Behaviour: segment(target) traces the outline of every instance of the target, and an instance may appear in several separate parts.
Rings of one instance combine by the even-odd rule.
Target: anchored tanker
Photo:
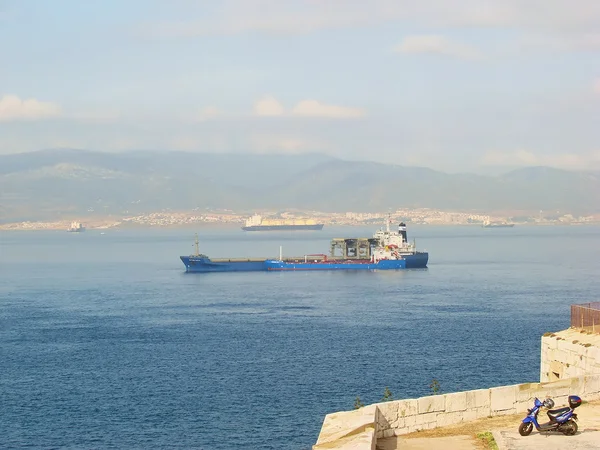
[[[384,270],[422,268],[426,268],[428,261],[428,253],[424,251],[417,251],[415,243],[408,242],[405,223],[400,223],[397,231],[391,231],[388,220],[386,229],[380,229],[370,238],[336,238],[331,241],[329,255],[323,254],[307,254],[297,257],[283,257],[282,248],[278,258],[224,258],[212,259],[198,251],[198,242],[196,238],[196,254],[180,257],[186,268],[186,272],[223,272],[246,271],[284,271],[307,270]]]
[[[324,224],[318,223],[312,219],[264,219],[259,215],[252,215],[246,222],[242,230],[247,231],[266,231],[289,230],[289,231],[296,230],[322,230]]]

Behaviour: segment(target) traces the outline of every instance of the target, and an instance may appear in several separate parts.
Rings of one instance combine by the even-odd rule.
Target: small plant
[[[361,401],[359,396],[357,396],[354,402],[353,409],[361,409],[359,408],[364,407],[364,405]]]
[[[489,432],[483,432],[475,434],[477,438],[481,440],[484,446],[484,448],[491,450],[497,450],[499,449],[497,444],[491,432],[487,431]]]
[[[384,392],[384,394],[382,400],[383,401],[389,401],[393,399],[392,393],[386,385]]]
[[[429,387],[434,395],[438,393],[440,390],[440,385],[437,379],[434,378],[429,386]]]

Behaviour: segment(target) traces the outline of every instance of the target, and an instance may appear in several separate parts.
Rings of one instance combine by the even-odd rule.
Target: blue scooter
[[[522,436],[527,436],[532,432],[534,425],[537,431],[542,432],[558,431],[566,435],[574,435],[577,431],[578,427],[576,421],[578,416],[574,413],[574,409],[580,406],[582,402],[581,398],[574,395],[568,397],[569,407],[565,407],[553,410],[550,409],[554,406],[554,401],[549,398],[542,402],[536,397],[534,401],[534,408],[528,410],[528,414],[523,420],[519,427],[519,434]],[[537,420],[538,413],[542,407],[549,409],[547,413],[549,418],[549,422],[540,425]]]

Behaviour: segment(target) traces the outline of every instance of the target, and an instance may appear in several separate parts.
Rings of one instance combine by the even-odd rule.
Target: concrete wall
[[[542,338],[540,368],[540,381],[552,381],[584,375],[600,374],[600,335],[575,329],[569,329],[554,333],[546,333]]]
[[[556,333],[548,333],[542,337],[540,373],[541,383],[529,383],[429,396],[419,398],[378,403],[357,410],[327,414],[314,449],[357,449],[374,450],[378,438],[397,436],[421,430],[431,429],[493,416],[525,413],[533,404],[533,398],[553,398],[557,407],[567,405],[567,396],[576,394],[586,401],[600,400],[600,334],[593,334],[573,329],[569,329]]]
[[[567,396],[575,394],[588,401],[600,399],[600,374],[589,376],[582,376],[553,382],[539,383],[529,383],[424,397],[414,399],[385,402],[376,404],[379,411],[376,433],[377,438],[396,436],[410,433],[494,416],[524,413],[533,406],[533,400],[536,396],[541,399],[552,397],[557,406],[567,405]]]
[[[568,395],[578,395],[587,401],[600,400],[600,374],[589,376],[582,376],[553,382],[539,383],[530,383],[459,392],[402,400],[378,403],[355,410],[328,414],[325,419],[316,444],[312,450],[329,449],[357,449],[374,450],[377,439],[403,435],[417,431],[446,426],[488,417],[521,413],[532,407],[534,398],[544,399],[550,397],[554,399],[557,407],[567,405]]]

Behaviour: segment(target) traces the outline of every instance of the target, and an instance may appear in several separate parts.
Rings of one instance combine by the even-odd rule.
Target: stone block
[[[437,418],[437,426],[442,427],[459,423],[463,421],[464,414],[461,410],[461,412],[452,412],[438,413]]]
[[[398,413],[399,417],[405,417],[414,415],[418,414],[418,399],[410,399],[408,400],[404,400],[398,401]]]
[[[430,412],[430,413],[419,414],[415,416],[415,425],[423,425],[429,423],[437,423],[437,417],[438,413],[434,412]]]
[[[490,389],[479,389],[479,390],[466,391],[466,409],[478,408],[483,407],[490,408]]]
[[[558,342],[555,337],[551,337],[547,336],[548,337],[542,337],[542,348],[545,348],[543,347],[554,349],[552,348],[557,348]]]
[[[537,396],[541,386],[541,383],[525,383],[523,384],[517,385],[516,398],[516,402],[524,402],[531,401],[533,404],[533,399]]]
[[[560,379],[564,378],[564,363],[556,360],[552,360],[550,363],[549,367],[549,371],[554,374]]]
[[[516,402],[516,393],[519,385],[510,385],[512,386],[496,387],[490,389],[490,393],[491,403],[490,408],[493,416],[495,412],[502,411],[514,411],[514,406]]]
[[[435,395],[433,396],[422,397],[417,399],[418,403],[418,413],[423,414],[432,412],[445,411],[445,395]]]
[[[467,392],[459,392],[453,393],[445,394],[445,411],[448,413],[457,412],[466,410],[467,406]]]
[[[470,408],[472,409],[467,409],[467,410],[463,412],[463,421],[467,422],[470,421],[476,420],[478,418],[477,415],[477,409],[475,408]]]
[[[533,407],[534,405],[534,400],[532,399],[529,401],[517,401],[516,405],[515,406],[516,413],[523,413],[527,412],[528,409]]]
[[[487,418],[491,416],[491,411],[490,407],[482,407],[476,409],[476,418],[479,419],[483,418]]]
[[[388,402],[383,402],[375,404],[379,412],[378,419],[378,423],[389,424],[398,420],[398,412],[399,404],[403,401],[390,401]]]
[[[584,386],[582,390],[582,395],[591,395],[600,392],[600,375],[593,375],[589,376],[584,376]]]

